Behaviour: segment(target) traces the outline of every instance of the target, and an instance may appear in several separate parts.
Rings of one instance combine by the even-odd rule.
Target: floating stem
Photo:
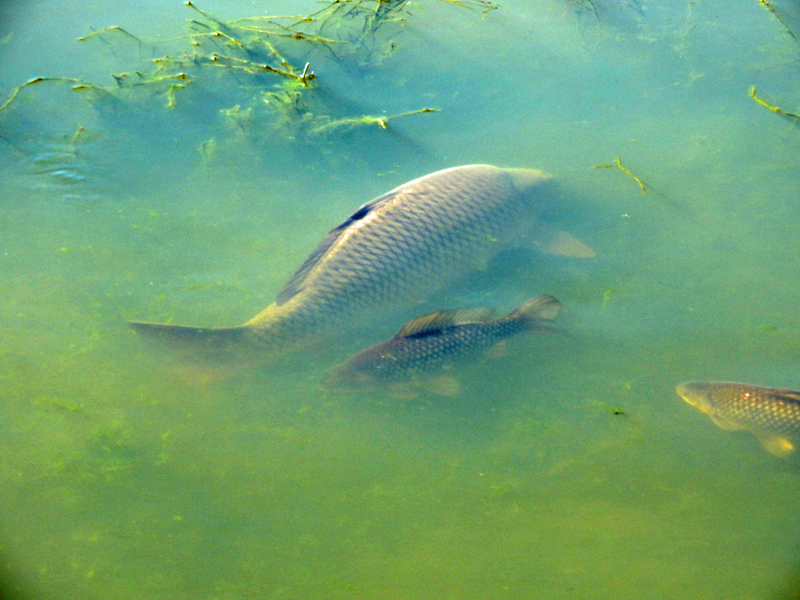
[[[75,78],[59,77],[36,77],[16,87],[12,92],[10,96],[0,107],[0,112],[6,109],[16,98],[23,88],[45,81],[74,83],[79,84],[72,89],[82,89],[88,87],[96,87],[85,84],[80,80]]]
[[[310,64],[309,62],[306,62],[303,71],[301,75],[300,80],[305,86],[308,86],[308,80],[316,77],[313,71],[310,72],[308,71]]]
[[[225,24],[214,17],[210,14],[201,10],[194,4],[189,0],[185,1],[185,5],[193,9],[207,19],[222,27],[226,26]]]
[[[387,117],[379,117],[366,115],[359,117],[352,117],[339,119],[327,122],[311,129],[311,134],[324,134],[336,130],[348,130],[360,125],[377,125],[383,129],[387,129],[388,121],[402,117],[416,114],[436,112],[440,109],[424,108],[419,110],[411,111]]]
[[[184,89],[186,86],[186,84],[173,84],[168,88],[167,95],[168,101],[166,105],[167,108],[173,108],[176,106],[175,99],[175,92],[180,89]]]
[[[77,39],[78,42],[86,41],[94,37],[102,34],[108,32],[117,32],[129,37],[135,40],[141,46],[141,41],[140,39],[123,28],[115,25],[112,25],[78,38]]]
[[[385,129],[388,121],[399,118],[412,115],[426,113],[438,112],[441,109],[428,108],[424,108],[418,110],[410,111],[391,116],[378,119],[380,126]]]
[[[752,86],[749,91],[749,96],[759,104],[772,112],[791,118],[796,119],[800,119],[800,115],[788,112],[784,110],[779,107],[771,105],[756,95],[756,91],[757,91],[755,86]]]
[[[241,42],[235,38],[227,34],[220,31],[214,31],[209,33],[201,33],[193,34],[190,36],[192,39],[202,37],[208,37],[223,38],[244,50],[246,50],[245,46]]]
[[[153,84],[175,79],[184,80],[182,81],[191,82],[190,78],[184,73],[176,73],[178,74],[173,74],[161,76],[150,79],[143,79],[142,81],[134,82],[129,85],[136,86]]]
[[[306,63],[301,75],[282,69],[265,64],[260,64],[243,59],[216,54],[212,54],[207,60],[213,65],[242,70],[250,74],[266,71],[275,73],[287,78],[300,82],[304,87],[309,87],[310,81],[316,78],[315,73],[309,70],[310,63]],[[288,68],[293,70],[292,66],[285,63]],[[230,64],[232,62],[237,64]]]
[[[641,190],[644,195],[648,194],[648,190],[646,186],[643,181],[629,170],[622,165],[621,158],[617,156],[614,164],[601,164],[591,167],[592,169],[605,168],[617,168],[631,178],[637,183]]]
[[[800,42],[794,34],[788,24],[785,20],[778,12],[773,3],[766,0],[759,0],[759,4],[763,6],[780,22],[783,27],[785,31],[793,40],[800,47]]]
[[[244,31],[266,35],[272,35],[284,37],[289,37],[298,40],[328,44],[348,44],[343,40],[336,40],[306,33],[302,32],[292,31],[289,27],[278,25],[279,30],[268,30],[252,26],[237,26],[237,29]]]

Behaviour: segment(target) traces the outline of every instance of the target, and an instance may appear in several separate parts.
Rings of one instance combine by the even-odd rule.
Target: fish
[[[272,304],[239,327],[211,328],[133,321],[129,324],[137,333],[196,344],[205,343],[215,347],[244,343],[275,351],[343,327],[369,311],[378,312],[413,301],[455,281],[530,231],[541,250],[555,254],[589,258],[595,251],[566,232],[556,230],[539,221],[534,214],[549,200],[551,175],[537,169],[507,169],[481,164],[449,168],[412,180],[367,203],[332,229],[294,274]]]
[[[416,318],[405,324],[393,338],[367,348],[333,370],[327,382],[329,388],[353,391],[361,390],[373,391],[382,387],[401,389],[403,384],[411,382],[420,383],[423,388],[440,395],[451,396],[457,394],[460,386],[446,371],[452,365],[466,361],[522,332],[548,331],[548,321],[554,320],[562,308],[560,302],[551,295],[542,295],[531,299],[506,316],[494,319],[494,311],[487,309],[467,309],[439,311]]]
[[[745,383],[723,382],[686,382],[677,386],[676,391],[681,398],[710,417],[713,423],[722,429],[730,431],[744,430],[754,434],[765,449],[775,456],[784,457],[794,451],[794,445],[791,440],[800,438],[800,391],[788,389],[763,387]]]

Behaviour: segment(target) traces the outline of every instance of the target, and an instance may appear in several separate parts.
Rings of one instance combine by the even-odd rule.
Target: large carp
[[[271,349],[280,349],[310,336],[328,332],[364,312],[381,310],[442,287],[454,281],[507,246],[510,241],[527,232],[534,231],[545,238],[539,245],[543,250],[558,254],[587,257],[595,255],[592,250],[568,234],[545,229],[535,218],[536,209],[546,201],[551,176],[539,170],[498,168],[490,165],[469,165],[439,171],[409,182],[363,205],[329,233],[300,267],[270,306],[239,327],[216,329],[138,322],[130,322],[138,332],[176,339],[204,340],[211,344],[245,341]]]

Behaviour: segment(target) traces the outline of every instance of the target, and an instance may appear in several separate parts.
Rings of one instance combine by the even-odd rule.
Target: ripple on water
[[[70,144],[50,142],[47,148],[27,155],[19,162],[16,171],[16,184],[29,190],[71,204],[93,204],[99,202],[103,196],[100,182],[107,180],[104,170],[89,153],[87,149]]]

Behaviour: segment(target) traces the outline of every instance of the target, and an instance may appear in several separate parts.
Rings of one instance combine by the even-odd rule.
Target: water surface
[[[675,598],[794,598],[799,590],[800,459],[776,459],[750,435],[721,431],[674,394],[674,385],[690,379],[719,379],[798,388],[798,245],[800,132],[797,122],[758,105],[748,91],[789,112],[800,113],[800,11],[789,2],[760,2],[506,1],[489,13],[433,0],[411,3],[401,18],[342,50],[280,37],[279,49],[300,71],[307,60],[317,76],[298,110],[283,79],[186,61],[160,70],[152,60],[192,51],[242,56],[233,42],[188,35],[213,32],[232,20],[267,14],[307,15],[323,5],[310,2],[195,3],[220,22],[205,30],[186,21],[211,22],[182,3],[92,1],[79,11],[63,1],[5,3],[0,22],[0,99],[35,77],[74,78],[29,85],[1,112],[0,309],[0,554],[9,596],[25,598],[279,598],[296,599]],[[546,217],[596,248],[598,258],[584,261],[514,249],[454,287],[388,317],[257,370],[188,365],[170,349],[138,339],[125,325],[131,319],[220,326],[240,324],[266,306],[327,231],[361,204],[414,177],[469,162],[545,169],[558,177],[561,193]],[[463,391],[455,398],[344,394],[321,386],[328,369],[362,347],[392,335],[406,319],[434,309],[484,305],[507,311],[540,292],[554,294],[564,305],[563,334],[515,338],[505,357],[458,370]],[[318,132],[320,126],[347,118],[395,115],[424,108],[440,111]],[[142,81],[182,72],[192,79],[163,82],[117,88],[111,73]],[[618,158],[649,190],[617,168],[591,168]],[[134,35],[110,32],[75,41],[111,24]],[[346,21],[322,33],[353,36]],[[73,90],[87,82],[113,91]]]

